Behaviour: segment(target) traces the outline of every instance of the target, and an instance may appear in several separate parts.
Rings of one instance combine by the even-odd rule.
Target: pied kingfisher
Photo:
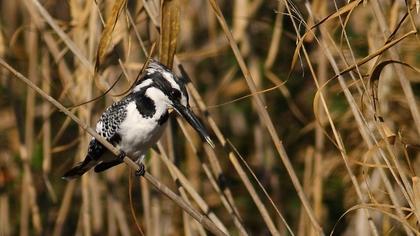
[[[132,158],[139,166],[139,170],[135,173],[138,175],[144,175],[144,166],[142,162],[146,153],[158,140],[161,136],[167,123],[170,109],[173,109],[189,122],[192,127],[200,134],[200,136],[212,146],[214,146],[205,128],[190,109],[188,101],[188,96],[185,79],[179,79],[173,72],[163,65],[153,59],[146,69],[142,77],[130,93],[124,98],[108,107],[102,115],[96,125],[96,132],[112,144],[120,149],[121,155],[117,158],[110,152],[98,141],[94,138],[90,141],[86,158],[64,174],[63,179],[70,179],[79,177],[93,167],[95,172],[101,172],[123,162],[123,158],[127,155]]]

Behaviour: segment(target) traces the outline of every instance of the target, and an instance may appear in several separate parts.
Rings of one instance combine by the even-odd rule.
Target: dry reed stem
[[[21,202],[20,206],[21,206],[19,222],[20,222],[20,228],[19,230],[20,236],[24,236],[28,235],[29,225],[29,211],[28,196],[28,192],[27,188],[22,188],[21,193]],[[23,183],[26,185],[28,181],[27,178],[28,178],[26,173],[24,173],[23,176]]]
[[[284,15],[279,13],[283,12],[285,8],[285,5],[283,1],[278,1],[276,10],[279,14],[276,14],[275,23],[274,23],[272,36],[268,52],[268,54],[264,62],[264,68],[266,69],[270,69],[272,68],[277,56],[281,43],[281,38],[283,31],[283,21]]]
[[[275,86],[277,86],[280,91],[286,100],[288,104],[291,111],[297,119],[303,123],[307,121],[307,119],[301,110],[298,106],[293,100],[289,90],[283,85],[285,85],[285,81],[283,81],[275,74],[270,69],[266,68],[264,73],[265,77],[269,79]]]
[[[179,183],[178,189],[182,194],[183,198],[188,201],[186,193],[188,192],[189,194],[205,215],[216,224],[217,227],[221,229],[224,233],[228,234],[227,228],[223,224],[221,220],[212,212],[210,208],[203,198],[198,194],[190,182],[173,163],[169,160],[168,156],[161,143],[158,143],[159,153],[160,151],[160,157],[163,161],[167,167],[175,183]]]
[[[169,161],[168,157],[164,150],[162,143],[159,142],[158,145],[159,151],[162,153],[159,156],[163,161],[167,167],[172,178],[177,185],[178,190],[181,196],[188,204],[192,205],[189,199],[188,198],[186,190],[184,186],[189,184],[180,182],[178,174],[174,172],[176,168],[174,165],[173,166],[171,161]],[[183,213],[183,216],[184,230],[187,236],[192,234],[192,227],[191,222],[189,217]],[[203,231],[202,226],[200,225],[196,225],[199,229],[197,230],[202,231]],[[220,228],[220,225],[216,222],[210,218],[216,225]],[[201,209],[202,205],[196,200],[195,200],[198,204]],[[220,229],[225,229],[224,226]]]
[[[46,94],[39,88],[29,80],[10,66],[4,60],[0,58],[0,64],[10,72],[17,78],[26,84],[33,89],[38,93],[45,99],[50,102],[74,121],[84,130],[94,137],[106,147],[110,151],[115,155],[119,155],[120,151],[113,146],[86,124],[81,121],[78,117],[74,116],[71,112],[50,96]],[[177,195],[147,172],[143,176],[162,193],[168,197],[200,223],[207,229],[213,233],[217,235],[225,235],[222,231],[215,226],[210,220],[198,212],[186,203]],[[129,157],[125,157],[124,161],[128,166],[134,170],[138,170],[138,165],[133,162]]]
[[[224,233],[228,234],[227,228],[223,224],[222,222],[215,214],[210,208],[203,198],[199,195],[190,182],[173,163],[169,160],[167,155],[161,143],[158,143],[158,147],[161,154],[160,156],[161,158],[167,166],[176,183],[179,181],[180,184],[179,189],[182,185],[183,191],[187,191],[194,200],[196,204],[200,207],[203,213],[211,219]]]
[[[417,235],[419,235],[420,231],[414,227],[405,222],[401,221],[401,218],[398,216],[389,212],[388,210],[391,209],[395,209],[395,206],[386,204],[380,204],[374,203],[376,204],[361,204],[354,206],[350,208],[344,213],[342,215],[338,220],[337,223],[346,215],[353,211],[361,209],[367,209],[380,212],[389,217],[397,221],[398,221],[404,225]],[[403,210],[407,211],[411,211],[411,209],[404,208],[406,209]],[[333,235],[335,226],[331,232],[331,235]]]
[[[389,193],[390,193],[391,199],[398,207],[399,205],[398,201],[395,196],[395,192],[391,186],[389,181],[382,170],[381,172],[381,176],[384,181]],[[394,162],[398,169],[398,173],[402,175],[402,179],[405,186],[409,188],[408,181],[405,176],[403,171],[401,169],[399,162],[395,158],[392,151],[389,150],[389,146],[387,143],[386,147],[393,158]],[[385,61],[378,64],[370,74],[369,82],[374,78],[379,81],[379,76],[377,72],[376,72],[378,68],[384,68],[381,66],[391,61]],[[376,125],[385,141],[389,136],[385,134],[387,132],[381,131],[385,128],[388,129],[383,122],[378,125]],[[372,150],[372,145],[370,139],[365,139],[369,147],[370,151]],[[344,30],[344,35],[347,43],[350,48],[350,43]],[[397,207],[397,210],[401,217],[404,218],[401,211]],[[362,78],[358,66],[357,71],[360,79]],[[353,61],[357,61],[356,60],[353,53],[351,53]],[[387,166],[391,169],[393,168],[387,161]],[[367,89],[364,83],[363,84],[365,92],[367,92]],[[378,160],[374,157],[375,162],[380,165]],[[374,103],[375,108],[375,101],[369,100],[369,102]],[[377,146],[379,141],[374,140]],[[361,96],[363,95],[359,88],[359,92]],[[370,133],[367,130],[366,133]],[[381,153],[384,159],[383,153]],[[407,234],[411,234],[408,231]],[[396,27],[395,31],[398,29]],[[343,23],[342,26],[344,28]],[[378,111],[374,111],[375,113]],[[407,65],[410,67],[412,66]],[[374,63],[377,64],[377,62]],[[383,69],[378,69],[381,70]]]
[[[41,4],[40,4],[38,0],[33,0],[30,2],[32,2],[42,16],[47,22],[50,26],[59,36],[66,44],[67,46],[74,54],[86,68],[88,68],[91,73],[93,73],[94,69],[92,65],[86,57],[74,43],[60,27],[56,24],[54,20]]]
[[[395,198],[392,197],[393,195],[392,193],[394,192],[392,187],[390,186],[389,182],[386,177],[382,170],[380,170],[381,175],[385,182],[385,184],[387,187],[389,193],[391,194],[391,198],[394,204],[397,206],[399,205]],[[344,84],[344,88],[343,86],[344,82],[342,80],[341,76],[338,76],[340,83],[341,87],[342,86],[345,92],[346,96],[350,103],[350,105],[354,104],[354,102],[352,99],[351,95],[350,95],[347,90],[347,95],[346,93],[346,89],[347,89]],[[400,210],[398,206],[397,208],[396,207],[398,213],[402,220],[403,218],[404,220],[404,216]],[[334,67],[334,62],[331,58],[333,57],[329,56],[330,60],[337,74],[338,71],[336,66]],[[411,232],[404,225],[407,234],[411,234]],[[327,47],[324,47],[324,51],[328,52],[328,51]],[[366,142],[371,145],[369,139],[364,139],[368,141]],[[356,116],[356,120],[360,120],[361,119],[357,119],[357,114]],[[398,166],[398,162],[394,163]],[[391,171],[392,173],[392,167],[390,167]],[[352,111],[357,110],[357,108],[356,108]],[[362,136],[364,132],[362,131]],[[377,160],[376,163],[379,163]],[[408,199],[409,203],[411,202]],[[399,182],[397,178],[397,182]],[[356,111],[355,115],[357,113]],[[363,130],[363,128],[361,128],[362,130]],[[366,132],[369,133],[369,131]],[[390,153],[392,153],[391,150]],[[402,189],[404,189],[403,186]],[[347,36],[346,39],[347,41]]]
[[[36,189],[35,189],[32,176],[32,172],[30,168],[30,162],[32,158],[35,145],[34,144],[34,130],[35,108],[35,95],[34,91],[28,91],[26,102],[25,132],[24,143],[26,145],[21,147],[24,154],[22,157],[24,175],[23,179],[25,182],[25,184],[21,186],[26,189],[24,193],[25,193],[26,197],[22,197],[22,200],[28,201],[28,205],[24,204],[23,205],[31,208],[30,209],[32,214],[32,223],[36,234],[39,235],[42,231],[42,227],[41,218],[39,214],[39,208],[36,201],[37,197]],[[29,77],[35,84],[38,76],[37,69],[37,61],[38,51],[36,50],[29,56],[29,67],[28,69]],[[26,39],[26,45],[28,49],[34,48],[38,48],[37,33],[35,32],[28,32],[28,36]],[[28,234],[27,229],[23,229],[24,225],[21,229],[21,234]],[[22,211],[27,211],[26,209],[22,209]],[[25,226],[29,229],[28,225]]]
[[[358,124],[360,131],[363,138],[370,148],[372,146],[372,142],[369,137],[369,131],[365,125],[364,118],[360,116],[360,112],[352,95],[349,90],[343,77],[339,76],[338,78],[339,82],[350,105],[353,114]],[[389,183],[389,181],[386,176],[383,170],[379,169],[381,176],[382,180],[384,181],[388,191],[394,204],[398,206],[400,205],[397,200],[394,196],[392,187]],[[334,69],[336,74],[339,72],[337,65],[331,55],[327,47],[324,46],[324,50],[328,56],[330,63]],[[380,163],[375,156],[374,159],[377,164]],[[326,31],[321,30],[323,35]],[[401,212],[400,216],[403,217],[402,212]],[[406,232],[410,235],[409,231]]]
[[[372,146],[371,142],[368,136],[369,132],[364,125],[362,121],[363,118],[360,115],[359,110],[354,100],[352,95],[349,90],[342,76],[338,76],[339,83],[344,92],[345,96],[349,103],[353,114],[359,126],[360,131],[365,141],[367,142],[368,146]],[[326,55],[335,72],[338,73],[339,71],[338,67],[333,58],[331,53],[323,40],[320,40],[320,45],[321,43],[323,51]],[[388,184],[384,184],[389,187],[387,188],[395,205],[399,206],[399,204],[395,197],[394,199],[392,194],[393,192],[392,187]],[[382,178],[385,183],[389,183],[385,174],[382,169],[379,169]],[[322,36],[325,38],[326,30],[322,27],[320,27]],[[375,156],[374,160],[379,163]],[[403,217],[402,212],[400,212],[400,216]],[[410,234],[408,230],[405,231]]]
[[[231,46],[233,52],[240,67],[252,94],[255,102],[257,106],[258,114],[261,119],[269,132],[272,139],[284,165],[289,175],[301,201],[304,206],[307,213],[315,229],[320,235],[324,234],[322,229],[315,217],[312,209],[304,193],[303,192],[302,187],[291,163],[287,156],[282,143],[277,133],[269,115],[262,100],[260,95],[256,94],[257,90],[253,80],[242,56],[239,51],[238,47],[233,38],[232,34],[229,29],[222,13],[217,3],[213,0],[209,0],[212,7],[227,38]]]
[[[142,190],[142,197],[143,213],[146,229],[146,235],[151,235],[151,234],[147,232],[150,232],[152,228],[151,217],[151,208],[150,193],[150,189],[146,180],[142,178],[141,177],[139,186]]]
[[[62,200],[62,202],[57,215],[52,235],[54,236],[58,236],[64,234],[62,233],[64,224],[65,221],[71,206],[71,202],[73,195],[74,190],[76,186],[76,182],[74,180],[73,182],[69,182],[65,188],[64,193]]]
[[[100,182],[101,182],[94,174],[89,180],[89,187],[91,194],[91,202],[92,224],[92,231],[93,233],[100,232],[100,231],[103,227],[103,217],[102,219],[103,212],[102,205],[103,203],[101,198],[102,194],[102,192],[100,186]]]
[[[81,187],[82,199],[80,220],[82,228],[82,231],[84,235],[88,236],[92,235],[92,227],[91,200],[91,193],[89,184],[90,176],[88,175],[83,175],[81,178]],[[76,159],[82,161],[85,157],[85,150],[87,149],[87,145],[86,145],[89,141],[87,135],[83,135],[81,139],[80,146],[79,150],[78,150]],[[80,122],[84,122],[85,124],[90,120],[89,115],[86,109],[81,109],[78,113],[79,117],[77,117]],[[84,129],[79,127],[79,132],[82,133]]]
[[[140,34],[137,29],[133,19],[131,15],[131,13],[126,10],[126,14],[129,20],[130,24],[130,25],[134,31],[136,36],[137,40],[139,43],[144,54],[145,55],[147,55],[147,51],[143,41],[140,35]]]
[[[267,198],[268,199],[278,215],[281,221],[285,226],[290,234],[294,236],[294,234],[284,217],[280,212],[270,196],[257,177],[243,157],[241,156],[237,150],[229,140],[228,141],[228,142],[230,146],[235,152],[239,158],[246,167],[246,168],[251,174],[254,179],[258,184]],[[245,173],[242,168],[241,169],[238,161],[235,155],[234,156],[232,152],[232,157],[236,158],[235,162],[236,168],[239,168],[239,172]],[[244,182],[248,182],[248,184],[252,189],[252,185],[249,185],[250,181],[247,177],[246,175],[242,178],[246,181]],[[251,192],[255,192],[255,190],[250,191],[250,192],[251,196],[253,194]],[[259,195],[254,194],[254,197]],[[260,200],[256,199],[257,203]]]
[[[359,112],[357,106],[342,77],[338,75],[338,79],[346,97],[351,107],[356,120],[360,126],[362,136],[367,143],[370,149],[372,145],[372,142],[368,136],[370,132],[367,128],[362,122],[363,117],[360,117]],[[392,201],[394,205],[401,206],[390,183],[385,173],[382,169],[379,169],[380,176],[384,182]],[[324,46],[324,50],[329,57],[330,63],[335,71],[335,73],[338,73],[338,68],[333,59],[329,51],[328,47]],[[398,184],[400,182],[393,172],[392,169],[384,155],[382,153],[382,156],[393,174]],[[401,210],[397,207],[397,212],[399,216],[403,219],[405,218]],[[405,227],[406,233],[411,236],[411,233],[407,227]],[[375,163],[378,164],[380,163],[376,156],[374,156]],[[326,32],[321,27],[322,34],[325,38]],[[345,35],[346,42],[348,42],[347,36]],[[396,162],[397,167],[398,169],[398,162]],[[399,171],[400,174],[404,172]],[[393,153],[390,150],[389,153]],[[408,200],[409,204],[411,202]]]
[[[216,179],[213,175],[211,171],[208,166],[203,164],[203,168],[206,175],[213,187],[216,191],[221,199],[222,203],[228,211],[228,212],[232,217],[234,221],[235,226],[238,228],[240,235],[244,235],[245,236],[249,235],[244,226],[243,227],[242,219],[239,218],[236,214],[225,195],[223,193],[218,184]]]
[[[363,116],[356,120],[360,128],[362,136],[369,148],[369,152],[374,149],[379,145],[378,141],[371,135],[369,130],[367,126],[367,122]],[[390,196],[391,202],[397,206],[400,206],[401,204],[398,199],[394,190],[388,178],[383,170],[379,170],[380,177],[381,177]],[[386,167],[392,169],[393,167],[389,165],[389,161],[385,157],[383,152],[378,153],[387,163]],[[400,208],[396,208],[398,214],[402,220],[406,220],[405,219],[404,215]],[[379,166],[380,162],[376,154],[373,158],[377,166]],[[364,91],[359,91],[359,95],[363,97],[363,92],[364,92],[368,92],[364,83],[363,86]],[[411,231],[407,227],[403,225],[407,235],[412,235]],[[345,37],[346,41],[350,48],[350,43],[345,32],[343,33]],[[359,78],[363,78],[360,72],[359,67],[356,67],[358,74]],[[352,52],[352,57],[353,61],[357,61],[356,60]],[[382,125],[380,123],[377,128],[381,129]],[[376,69],[371,73],[371,78],[374,74]],[[374,103],[374,101],[369,100],[369,102]],[[330,40],[333,44],[333,42],[330,36]],[[352,79],[354,77],[351,72]],[[350,101],[351,99],[349,101],[354,103],[354,100]],[[382,133],[381,135],[386,139]],[[372,137],[373,141],[370,141]],[[376,145],[373,148],[372,145]],[[360,122],[363,120],[363,123]],[[378,59],[379,61],[379,56]],[[357,116],[359,115],[354,115]],[[379,151],[381,150],[376,150]]]
[[[66,63],[63,59],[57,43],[52,35],[49,31],[44,31],[44,25],[43,21],[34,8],[34,6],[27,1],[24,1],[25,6],[31,16],[31,18],[36,26],[38,30],[43,32],[42,36],[48,49],[58,65],[58,71],[60,75],[59,77],[63,85],[63,89],[60,98],[66,95],[70,88],[74,88],[74,83],[72,78],[72,74]]]
[[[407,100],[415,123],[417,124],[419,116],[417,106],[413,94],[411,86],[405,75],[405,73],[402,69],[401,65],[397,65],[397,63],[391,63],[394,65],[394,69],[399,76],[400,82]],[[401,187],[401,190],[410,206],[414,209],[414,206],[411,200],[412,191],[411,186],[408,181],[403,172],[396,158],[391,150],[389,145],[387,145],[388,152],[390,153],[393,160],[396,166],[402,182],[401,183],[395,172],[391,168],[390,170],[394,177],[397,182]],[[387,34],[389,30],[384,22],[384,17],[381,10],[375,1],[371,6],[373,7],[381,28],[383,32],[387,32]],[[390,52],[391,58],[399,60],[399,56],[397,52],[396,52],[394,48],[390,48]],[[417,215],[417,220],[420,221],[420,219]],[[417,32],[415,28],[414,28],[413,32]],[[386,158],[384,162],[387,162]],[[404,184],[405,187],[402,186]]]
[[[115,198],[111,192],[108,192],[106,197],[107,202],[107,206],[109,210],[107,212],[107,222],[108,228],[107,228],[109,236],[116,235],[117,235],[117,226],[115,212],[113,209],[114,208],[114,204]]]
[[[314,81],[316,86],[318,90],[316,95],[318,95],[320,99],[325,112],[331,127],[335,138],[337,142],[336,144],[344,161],[345,165],[353,184],[355,187],[359,200],[363,203],[365,202],[360,186],[349,164],[347,155],[344,148],[343,142],[333,122],[327,106],[325,97],[323,93],[319,84],[318,79],[315,73],[310,59],[304,45],[302,45],[301,50],[303,51],[305,59],[308,63],[309,68]],[[294,18],[290,17],[297,36],[299,41],[303,40],[300,34]],[[374,235],[378,235],[378,232],[371,218],[367,217],[371,230]],[[292,13],[290,9],[289,2],[285,0],[287,12],[292,16]],[[315,96],[314,101],[314,111],[318,107],[317,96]],[[369,212],[366,211],[366,214],[369,215]],[[316,117],[318,121],[320,119]],[[315,112],[315,116],[317,115]]]
[[[202,112],[207,115],[205,116],[213,131],[219,139],[219,140],[223,145],[227,144],[224,137],[220,130],[217,126],[214,120],[207,111],[206,105],[204,103],[196,88],[189,82],[188,87],[191,95],[195,100],[201,111]],[[220,182],[226,177],[222,170],[221,165],[216,155],[215,150],[207,146],[204,146],[204,149],[209,159],[210,164],[215,175],[218,176],[219,184],[225,184]],[[223,193],[226,197],[232,207],[233,211],[234,211],[236,216],[240,218],[240,215],[233,198],[233,195],[229,187],[230,186],[225,186]],[[188,140],[190,140],[189,135],[184,132]]]
[[[114,199],[115,200],[113,203],[113,207],[111,208],[114,212],[116,219],[117,226],[119,226],[120,234],[121,235],[125,236],[129,236],[130,234],[130,228],[126,219],[126,216],[127,214],[124,208],[123,207],[121,202]]]
[[[413,30],[408,32],[400,37],[396,39],[386,43],[384,46],[373,53],[370,54],[356,63],[348,67],[341,71],[331,79],[335,79],[349,72],[366,63],[385,52],[387,50],[399,43],[406,38],[410,36],[416,35],[416,31]]]
[[[9,208],[9,199],[7,195],[8,194],[1,194],[0,197],[0,234],[7,236],[7,235],[11,235],[10,219]]]
[[[316,125],[315,132],[315,136],[314,167],[313,174],[314,178],[313,183],[313,202],[315,214],[318,219],[323,219],[323,206],[324,180],[323,169],[324,161],[323,154],[325,150],[325,137],[323,133],[324,126],[323,128],[321,121]],[[327,59],[320,49],[318,53],[319,54],[318,75],[319,80],[322,85],[327,79]],[[316,111],[319,117],[320,121],[325,120],[325,116],[321,105],[318,106]],[[326,5],[324,3],[324,8]]]
[[[144,236],[144,233],[140,224],[137,217],[134,207],[132,193],[133,188],[132,173],[133,175],[132,171],[129,172],[128,183],[129,187],[128,188],[128,193],[130,208],[131,217],[135,224],[139,234],[142,236]]]
[[[265,222],[272,235],[280,235],[274,224],[274,223],[270,217],[268,212],[264,205],[258,196],[257,192],[256,192],[248,178],[246,174],[240,166],[239,162],[237,161],[236,156],[230,153],[229,158],[234,166],[234,167],[248,191],[259,210],[261,215]]]
[[[414,213],[417,217],[418,218],[420,217],[420,181],[419,177],[415,176],[416,177],[412,177],[412,181],[414,193],[414,198],[413,200],[415,204]],[[420,225],[420,221],[418,220],[417,221],[417,225]]]
[[[393,65],[395,70],[398,75],[398,77],[408,103],[418,134],[420,134],[420,113],[414,97],[413,91],[405,72],[400,65]],[[375,16],[378,22],[382,32],[385,40],[386,40],[390,32],[386,22],[385,17],[381,9],[377,0],[369,1],[374,12],[374,16]],[[401,61],[400,57],[397,51],[398,45],[397,48],[391,47],[389,51],[391,58],[395,60]],[[413,34],[417,34],[417,31],[415,25],[413,25]]]
[[[161,205],[162,200],[159,196],[155,196],[151,199],[151,203],[152,229],[152,235],[159,236],[157,235],[162,235],[163,233],[164,228],[160,227],[160,225],[156,223],[159,222],[162,217],[162,203]],[[150,173],[155,176],[161,175],[160,173],[162,172],[161,167],[161,163],[157,157],[157,155],[153,153],[151,153],[150,167]]]
[[[221,199],[222,203],[231,215],[231,216],[234,220],[236,226],[237,226],[240,231],[242,235],[247,235],[246,230],[242,222],[241,218],[239,214],[230,203],[225,193],[221,191],[214,176],[210,173],[210,169],[207,164],[203,162],[201,165],[206,174],[214,189],[218,194],[218,195]],[[181,120],[182,119],[177,118],[177,122],[184,134],[188,142],[189,143],[193,153],[197,158],[199,154],[197,148],[195,147],[190,134],[186,129],[186,127],[184,124]],[[212,154],[209,154],[210,158],[211,159],[215,160],[217,159],[214,154],[214,150],[213,149],[209,149]],[[208,212],[208,207],[203,205],[204,209],[201,209],[205,212]]]
[[[90,62],[89,58],[92,58],[94,54],[93,39],[96,37],[89,37],[90,41],[88,55],[85,55],[82,51],[80,47],[60,28],[51,16],[44,7],[40,4],[38,0],[31,0],[33,5],[29,4],[28,8],[35,8],[42,17],[61,39],[72,52],[75,56],[80,61],[84,68],[88,68],[87,69],[90,75],[95,76],[95,78],[99,78],[97,86],[102,90],[105,91],[107,86],[105,80],[101,79],[101,75],[95,74],[95,66]],[[94,34],[95,30],[88,31],[92,34]],[[79,33],[83,34],[82,29],[79,29]],[[80,13],[77,11],[72,11],[76,14]],[[73,8],[78,8],[73,5]],[[93,27],[93,24],[90,25]],[[82,42],[79,43],[82,44]]]
[[[268,214],[266,208],[260,199],[259,196],[254,194],[256,192],[253,187],[253,186],[248,184],[244,182],[245,185],[252,189],[254,189],[250,193],[260,213],[264,214],[265,218],[264,219],[266,224],[273,226],[274,224],[272,220]],[[207,120],[211,127],[213,131],[216,135],[223,146],[227,146],[227,142],[220,130],[213,119],[210,115],[206,115]],[[223,175],[220,165],[218,161],[215,157],[214,150],[205,147],[205,150],[210,158],[210,161],[214,170],[219,176]],[[194,86],[190,85],[189,89],[192,95],[195,99],[200,108],[203,112],[208,114],[207,109],[202,99],[197,91]],[[231,150],[226,152],[229,157],[231,156],[235,158],[229,158],[232,164],[236,158],[235,154]],[[228,198],[232,198],[230,191],[226,191],[229,188],[226,188],[225,193]],[[241,173],[245,173],[240,165],[236,165],[236,167]],[[248,178],[241,178],[242,182]],[[278,231],[274,228],[271,228],[274,232]],[[229,200],[232,202],[234,200]]]
[[[45,101],[42,107],[42,115],[44,122],[42,127],[43,145],[43,156],[42,161],[43,178],[49,194],[53,202],[57,202],[57,198],[47,174],[50,174],[51,166],[51,123],[49,118],[50,116],[50,104]],[[42,74],[42,89],[48,94],[50,94],[50,89],[49,84],[51,83],[50,76],[51,71],[48,63],[49,57],[47,53],[43,51],[43,55],[42,66],[43,67]]]
[[[312,181],[311,180],[311,178],[314,173],[311,173],[316,171],[316,167],[312,172],[313,162],[317,163],[317,160],[313,161],[314,151],[315,150],[311,147],[310,147],[306,149],[304,164],[305,165],[305,169],[303,177],[303,188],[308,197],[311,197],[311,189],[310,184],[316,180]],[[298,225],[297,230],[297,235],[299,236],[303,236],[308,235],[312,232],[308,226],[308,220],[309,220],[305,213],[303,208],[300,208],[299,215]],[[316,194],[315,191],[315,187],[312,193]]]

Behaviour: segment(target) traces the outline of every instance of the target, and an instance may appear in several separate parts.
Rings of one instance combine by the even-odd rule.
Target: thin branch
[[[55,106],[67,116],[77,123],[81,128],[85,130],[94,137],[110,151],[117,156],[122,152],[115,147],[106,140],[101,136],[94,131],[91,127],[84,123],[61,104],[56,100],[47,94],[41,89],[24,76],[17,71],[1,58],[0,59],[0,64],[17,78],[25,83],[39,94],[45,99],[51,103]],[[212,222],[206,217],[187,204],[183,199],[154,177],[146,172],[143,176],[162,193],[173,201],[186,212],[190,215],[211,232],[216,235],[227,235],[222,231]],[[138,170],[138,165],[134,162],[127,156],[122,160],[131,168],[134,170]]]

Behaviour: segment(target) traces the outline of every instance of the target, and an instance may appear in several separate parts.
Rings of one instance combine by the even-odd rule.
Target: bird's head
[[[166,104],[167,109],[173,109],[180,115],[200,134],[201,138],[207,142],[210,146],[215,147],[206,129],[189,107],[189,96],[186,87],[186,83],[183,79],[179,79],[170,69],[155,60],[151,60],[148,65],[143,76],[133,89],[133,93],[142,93],[154,101]]]

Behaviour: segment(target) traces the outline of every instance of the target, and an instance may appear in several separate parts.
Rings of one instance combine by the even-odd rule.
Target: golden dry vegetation
[[[0,7],[0,235],[255,235],[420,235],[420,110],[420,42],[418,34],[420,1],[360,0],[349,1],[255,0],[57,0],[2,0]],[[118,166],[102,174],[90,172],[78,180],[64,181],[60,176],[76,162],[84,158],[94,125],[104,109],[129,91],[148,58],[157,58],[180,74],[183,68],[192,82],[188,87],[191,105],[211,132],[216,148],[203,144],[193,130],[182,119],[172,116],[168,130],[147,158],[146,178],[134,178],[131,164]]]

